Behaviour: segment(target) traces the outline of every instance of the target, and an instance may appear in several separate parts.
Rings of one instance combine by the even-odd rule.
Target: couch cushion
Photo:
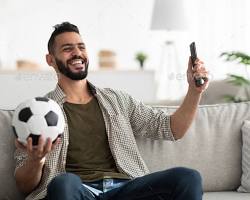
[[[1,160],[0,165],[0,175],[1,179],[0,184],[0,199],[13,200],[17,200],[24,199],[22,195],[18,192],[15,184],[14,175],[15,162],[14,161],[14,135],[11,128],[11,119],[12,115],[11,111],[1,110],[0,111],[0,149],[1,155],[0,153],[1,158],[0,159]]]
[[[250,199],[250,195],[249,193],[245,194],[247,193],[230,192],[207,192],[209,193],[204,193],[203,198],[203,200],[248,200]]]
[[[200,106],[196,117],[187,133],[182,139],[175,142],[165,141],[154,141],[147,139],[137,138],[138,145],[144,159],[151,171],[156,171],[177,166],[183,166],[196,169],[201,173],[203,180],[203,187],[205,191],[213,191],[236,190],[240,186],[241,170],[241,151],[242,143],[240,130],[244,120],[246,119],[250,119],[250,102],[244,102],[246,103],[230,104],[223,104],[204,106]],[[175,111],[176,107],[162,107],[166,112],[171,113]]]
[[[250,192],[250,121],[246,120],[243,125],[242,130],[242,138],[243,142],[242,153],[242,170],[241,185],[238,190],[238,191],[243,192]]]
[[[204,183],[204,190],[209,191],[234,190],[240,185],[241,169],[241,138],[240,129],[244,120],[250,118],[250,102],[245,103],[213,105],[209,106],[200,106],[197,117],[185,137],[177,142],[147,140],[139,138],[137,140],[139,147],[146,162],[151,170],[155,171],[176,166],[185,166],[197,169],[201,172]],[[0,199],[10,199],[12,200],[23,199],[21,195],[17,192],[13,175],[14,167],[14,161],[13,157],[14,147],[14,137],[10,127],[11,117],[11,112],[0,110],[0,134],[1,138],[0,143],[1,158],[0,167],[0,175],[1,179],[0,188]],[[177,107],[166,107],[160,108],[171,114]]]

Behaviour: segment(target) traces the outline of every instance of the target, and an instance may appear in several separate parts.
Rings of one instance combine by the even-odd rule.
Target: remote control
[[[195,42],[192,42],[190,45],[190,49],[192,64],[194,68],[195,59],[196,60],[197,58],[197,54]],[[202,86],[205,82],[205,77],[194,77],[195,83],[197,87],[198,87]]]

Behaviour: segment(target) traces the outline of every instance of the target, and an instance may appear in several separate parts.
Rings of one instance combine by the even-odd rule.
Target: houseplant
[[[223,52],[220,56],[224,58],[226,62],[227,61],[235,61],[239,64],[245,65],[244,66],[247,74],[247,69],[250,64],[250,56],[242,52],[237,51],[233,51],[231,52]],[[250,80],[242,76],[237,75],[233,74],[228,74],[228,82],[239,87],[249,87],[250,83]],[[224,96],[227,101],[232,102],[236,102],[249,101],[250,99],[242,99],[238,97],[231,95],[228,95]]]
[[[146,58],[147,60],[147,55],[146,54],[142,52],[137,52],[139,53],[136,53],[135,59],[139,62],[140,68],[143,69]]]

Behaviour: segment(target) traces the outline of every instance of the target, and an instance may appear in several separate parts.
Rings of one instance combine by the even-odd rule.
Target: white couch
[[[153,171],[169,168],[176,166],[181,166],[190,167],[196,169],[201,173],[203,180],[204,196],[204,200],[250,200],[250,193],[240,193],[236,191],[241,182],[242,139],[241,128],[244,120],[250,119],[250,102],[245,103],[233,104],[223,104],[204,106],[200,106],[196,118],[188,132],[183,139],[175,142],[163,141],[155,141],[143,138],[137,138],[138,146],[149,168]],[[23,199],[23,196],[18,193],[15,184],[13,175],[14,167],[13,153],[14,151],[14,136],[10,125],[11,117],[11,111],[0,110],[0,150],[1,154],[0,171],[1,182],[0,183],[0,200],[16,200]],[[170,114],[177,108],[175,107],[166,106],[155,109],[163,109]]]
[[[154,141],[147,139],[137,138],[138,146],[146,162],[151,170],[155,171],[176,166],[184,166],[194,168],[200,171],[203,177],[204,197],[205,200],[250,200],[250,193],[239,193],[235,191],[239,187],[242,172],[241,167],[241,162],[242,138],[241,129],[244,119],[250,119],[250,101],[249,103],[229,104],[225,104],[206,106],[200,106],[197,117],[186,135],[183,139],[173,143],[166,141]],[[13,109],[17,104],[25,99],[44,94],[53,88],[56,82],[56,77],[53,75],[47,75],[47,73],[32,74],[28,73],[14,74],[11,73],[1,77],[4,81],[0,89],[1,93],[0,104],[0,150],[1,154],[0,169],[0,200],[17,200],[25,198],[16,190],[13,176],[14,168],[13,151],[14,153],[14,136],[10,127],[11,115],[11,111],[2,109]],[[209,88],[204,95],[201,104],[212,103],[221,103],[223,100],[222,96],[229,93],[233,94],[237,93],[237,88],[233,88],[223,82],[212,82]],[[171,113],[177,108],[176,107],[167,106],[159,108]]]
[[[196,169],[201,173],[203,180],[204,200],[245,200],[250,199],[250,193],[240,193],[236,191],[241,184],[242,168],[242,132],[241,130],[244,120],[250,120],[250,102],[246,102],[244,103],[238,103],[210,105],[203,105],[199,106],[197,116],[192,125],[186,134],[182,139],[175,142],[163,141],[152,141],[148,139],[138,138],[137,140],[139,148],[147,164],[152,171],[169,168],[176,166],[183,166]],[[176,108],[171,106],[158,107],[171,114]],[[250,179],[248,179],[249,183],[250,186]]]

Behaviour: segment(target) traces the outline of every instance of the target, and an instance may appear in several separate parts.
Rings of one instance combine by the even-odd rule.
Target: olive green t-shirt
[[[117,169],[116,165],[110,150],[107,136],[104,121],[101,110],[98,103],[96,98],[94,96],[91,101],[86,104],[76,104],[65,102],[63,105],[67,118],[69,130],[69,142],[66,163],[66,171],[79,175],[82,181],[94,181],[105,178],[120,178],[124,179],[128,178],[128,176],[119,172]]]

